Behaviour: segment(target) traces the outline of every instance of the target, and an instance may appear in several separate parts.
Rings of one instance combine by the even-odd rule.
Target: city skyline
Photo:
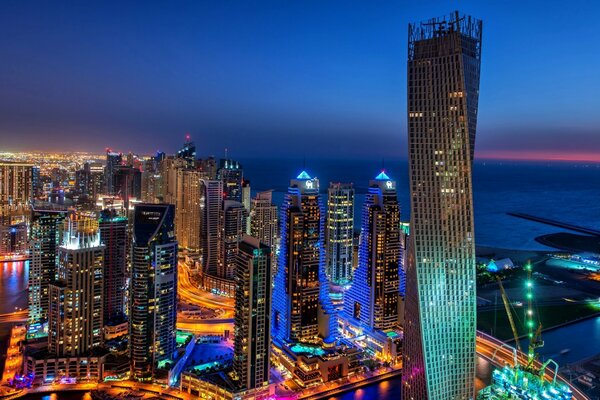
[[[489,21],[482,88],[493,94],[480,102],[481,120],[477,156],[483,158],[551,159],[599,161],[600,139],[595,135],[599,120],[592,110],[600,59],[593,49],[599,33],[582,19],[599,11],[596,4],[576,2],[570,7],[561,7],[560,20],[556,11],[560,3],[512,2],[490,5],[469,1],[449,3],[364,5],[353,7],[335,3],[318,7],[290,5],[185,5],[160,11],[150,4],[142,10],[127,4],[117,8],[112,4],[75,8],[39,4],[33,8],[7,3],[1,26],[9,40],[0,45],[8,61],[0,69],[5,88],[1,95],[0,136],[5,150],[95,150],[111,143],[125,152],[175,151],[176,139],[190,132],[204,154],[219,154],[226,147],[238,158],[249,153],[264,157],[275,149],[284,157],[292,152],[283,146],[287,137],[302,133],[320,145],[313,147],[310,139],[294,148],[294,154],[316,154],[320,157],[364,157],[363,145],[375,137],[373,151],[379,158],[406,154],[405,82],[406,24],[411,20],[443,14],[455,8]],[[501,21],[511,17],[511,29],[503,32]],[[540,61],[552,58],[553,65]],[[509,62],[516,55],[520,63]]]
[[[597,55],[591,50],[600,34],[580,21],[598,6],[577,0],[565,7],[562,3],[446,1],[377,4],[248,2],[42,3],[18,3],[0,4],[0,33],[6,60],[0,70],[0,176],[0,345],[1,395],[16,397],[71,391],[74,396],[102,400],[128,398],[242,400],[302,399],[505,400],[525,399],[594,400],[600,388],[600,260],[600,135],[593,134],[600,119],[594,111]],[[48,147],[40,151],[10,151],[11,144]],[[509,162],[505,159],[585,162]]]

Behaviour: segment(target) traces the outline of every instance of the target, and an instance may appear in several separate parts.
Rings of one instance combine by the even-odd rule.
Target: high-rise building
[[[126,208],[128,208],[130,198],[131,199],[141,200],[142,190],[142,175],[140,169],[127,165],[121,165],[123,166],[118,166],[114,169],[113,178],[113,186],[114,194],[121,197],[124,200]]]
[[[105,209],[100,213],[99,226],[101,243],[105,246],[104,253],[104,279],[103,302],[103,320],[105,325],[111,325],[123,322],[126,312],[125,295],[127,283],[127,253],[129,248],[128,243],[128,219],[120,215],[113,209]]]
[[[221,257],[217,274],[220,278],[233,279],[235,276],[236,261],[238,250],[238,246],[245,232],[247,216],[246,210],[242,204],[234,201],[226,200],[223,204],[222,229],[221,238]]]
[[[166,204],[138,204],[135,208],[133,224],[132,262],[130,318],[130,355],[134,379],[149,380],[154,376],[154,370],[173,360],[176,347],[175,337],[176,329],[177,271],[177,244],[174,227],[174,206]]]
[[[457,400],[474,399],[476,320],[475,254],[471,173],[476,129],[479,89],[482,21],[456,12],[448,16],[409,25],[408,84],[408,137],[411,203],[411,217],[407,264],[403,385],[402,399]]]
[[[48,339],[48,349],[50,353],[60,357],[84,355],[93,348],[101,345],[103,338],[103,281],[104,247],[101,242],[96,215],[72,214],[64,222],[64,232],[61,244],[58,248],[58,261],[56,278],[49,286]]]
[[[280,217],[280,252],[277,273],[275,279],[275,288],[273,304],[273,339],[280,342],[318,342],[329,337],[335,322],[332,317],[327,288],[325,272],[324,225],[325,216],[319,188],[319,181],[303,171],[297,178],[292,180],[283,202]]]
[[[101,163],[86,162],[81,170],[76,171],[76,188],[79,194],[90,197],[92,199],[94,199],[103,192],[104,186],[104,168]]]
[[[251,227],[251,222],[249,217],[251,210],[251,189],[250,180],[244,179],[242,183],[242,203],[245,207],[248,218],[246,220],[246,233],[250,235]]]
[[[212,156],[209,157],[201,160],[200,163],[200,168],[201,170],[204,174],[206,178],[210,180],[214,180],[217,179],[217,170],[218,168],[216,159]]]
[[[326,232],[327,262],[327,274],[330,280],[335,284],[344,285],[352,281],[353,249],[354,211],[354,189],[352,184],[344,183],[335,183],[331,182],[328,191]]]
[[[271,251],[269,247],[261,243],[255,238],[245,235],[243,239],[239,244],[239,251],[236,258],[235,291],[235,324],[233,369],[240,388],[246,390],[267,387],[269,383],[271,337],[270,333],[271,311]]]
[[[97,162],[87,163],[89,170],[88,190],[87,194],[93,199],[96,199],[99,195],[103,193],[104,187],[104,168],[102,164]]]
[[[221,159],[217,173],[217,179],[221,180],[223,185],[223,194],[225,199],[242,203],[243,199],[242,189],[243,175],[243,170],[241,165],[236,161],[228,159]]]
[[[256,197],[252,199],[251,205],[250,220],[251,229],[250,230],[250,235],[256,238],[262,243],[268,246],[273,250],[275,249],[278,243],[278,224],[277,207],[272,200],[272,191],[266,191],[257,193]]]
[[[32,187],[33,193],[32,197],[35,199],[41,197],[43,194],[43,183],[40,177],[40,167],[38,166],[34,166],[32,170]]]
[[[160,169],[160,163],[164,158],[164,153],[158,153],[150,159],[145,161],[143,167],[141,181],[142,201],[148,203],[158,203],[162,197]]]
[[[122,153],[117,153],[107,148],[106,153],[106,157],[105,176],[104,181],[106,188],[106,194],[113,195],[115,194],[114,181],[114,176],[117,167],[121,165],[123,160]]]
[[[383,170],[375,179],[370,181],[369,187],[362,210],[362,217],[359,247],[359,260],[351,288],[345,293],[344,302],[344,312],[350,316],[373,329],[384,330],[399,328],[399,314],[398,310],[401,260],[400,221],[400,209],[397,197],[396,182],[391,180]]]
[[[61,234],[64,220],[68,213],[66,208],[52,204],[35,202],[32,206],[29,237],[30,261],[30,267],[28,287],[28,336],[35,336],[42,333],[43,325],[48,321],[48,301],[49,297],[48,290],[49,284],[56,278],[57,250],[61,242]]]
[[[223,203],[223,183],[219,180],[214,180],[202,179],[201,184],[201,227],[202,231],[201,238],[201,261],[204,273],[216,276],[220,269],[219,264],[221,257],[220,251],[221,239],[221,219]]]
[[[175,203],[175,217],[176,235],[178,239],[179,247],[197,253],[200,249],[201,205],[201,186],[202,172],[195,170],[181,168],[177,170],[177,185]]]
[[[13,221],[14,217],[20,218],[27,214],[29,209],[29,205],[33,197],[33,165],[25,163],[0,162],[0,225],[9,225],[14,222],[21,222],[19,221]]]
[[[27,229],[28,231],[27,223],[23,222],[18,224],[8,225],[0,225],[0,257],[5,255],[25,257],[28,251],[27,234]]]
[[[184,159],[186,162],[188,167],[193,167],[195,163],[196,159],[196,147],[189,134],[186,134],[185,142],[182,148],[177,151],[177,158]]]
[[[177,174],[179,169],[186,168],[187,163],[185,159],[169,157],[162,160],[159,167],[160,175],[160,197],[164,203],[175,205],[177,196],[178,186],[177,188],[178,183]]]

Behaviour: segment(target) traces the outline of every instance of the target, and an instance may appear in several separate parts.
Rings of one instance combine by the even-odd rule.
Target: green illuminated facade
[[[407,264],[403,385],[402,399],[407,400],[469,400],[474,398],[476,314],[475,254],[471,167],[473,158],[478,104],[482,22],[457,12],[444,17],[409,25],[408,90],[408,135],[411,200],[411,217]]]

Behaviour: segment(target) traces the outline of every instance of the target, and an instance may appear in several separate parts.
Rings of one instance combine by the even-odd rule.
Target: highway
[[[17,311],[10,313],[0,314],[0,323],[6,323],[23,322],[27,320],[28,312],[27,308],[23,310]]]
[[[233,333],[234,299],[213,294],[205,291],[195,286],[191,281],[188,269],[183,262],[180,261],[178,275],[178,293],[180,302],[191,304],[214,310],[222,310],[218,318],[202,319],[185,318],[182,314],[178,314],[177,324],[177,328],[197,333],[222,334],[226,329]]]

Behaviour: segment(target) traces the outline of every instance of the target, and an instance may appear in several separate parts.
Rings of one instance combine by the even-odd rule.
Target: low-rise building
[[[191,371],[184,372],[181,376],[180,390],[189,394],[203,398],[214,400],[265,400],[270,398],[270,390],[268,386],[247,390],[240,389],[234,380],[230,378],[233,370],[229,368],[224,370],[208,374],[198,375]]]
[[[354,345],[364,350],[367,357],[372,357],[384,362],[389,362],[392,366],[401,362],[402,354],[403,331],[397,329],[379,330],[373,329],[357,320],[342,313],[338,318],[339,325],[339,329],[343,337],[349,341]]]
[[[30,346],[25,349],[24,362],[24,375],[32,374],[34,385],[40,385],[54,383],[98,382],[103,379],[103,371],[104,365],[108,352],[101,349],[95,349],[86,355],[74,356],[57,356],[49,353],[45,343],[43,347],[35,346]]]
[[[338,379],[354,375],[362,370],[362,365],[363,351],[359,348],[352,345],[348,342],[343,342],[342,344],[331,348],[326,348],[319,346],[299,343],[289,344],[285,344],[281,346],[274,346],[272,353],[276,364],[278,363],[291,373],[295,382],[301,387],[307,387],[314,386]]]

